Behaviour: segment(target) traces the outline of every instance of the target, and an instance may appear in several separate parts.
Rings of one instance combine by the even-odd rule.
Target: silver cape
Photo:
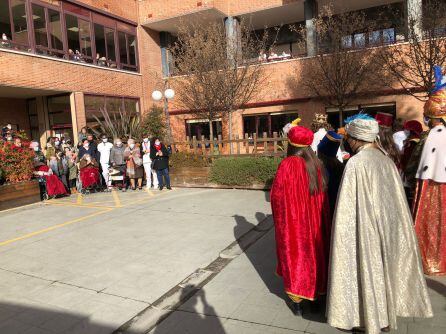
[[[353,156],[347,164],[341,184],[333,224],[329,276],[327,311],[328,322],[331,326],[347,330],[357,327],[365,327],[368,334],[379,334],[382,328],[389,326],[393,329],[397,329],[397,317],[432,317],[433,313],[423,272],[411,214],[408,206],[400,176],[394,163],[378,149],[369,146]]]

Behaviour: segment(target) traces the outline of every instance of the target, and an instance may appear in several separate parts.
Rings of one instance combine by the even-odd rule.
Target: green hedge
[[[220,158],[215,160],[211,167],[210,176],[210,181],[218,184],[232,186],[247,186],[255,184],[259,184],[269,186],[272,184],[276,171],[281,159],[277,158],[261,157],[241,157],[239,158]]]
[[[173,153],[170,157],[169,162],[171,167],[175,168],[190,167],[209,167],[211,164],[211,159],[198,155],[192,154],[194,153],[176,152],[178,153]]]

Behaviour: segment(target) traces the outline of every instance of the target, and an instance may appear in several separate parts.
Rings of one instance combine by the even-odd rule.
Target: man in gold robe
[[[353,156],[347,163],[342,180],[333,222],[327,307],[328,322],[331,326],[346,330],[366,331],[371,334],[378,334],[383,330],[397,329],[397,317],[432,317],[432,309],[423,272],[411,215],[400,176],[394,163],[377,142],[379,127],[375,120],[362,115],[346,126],[345,148],[349,148]]]

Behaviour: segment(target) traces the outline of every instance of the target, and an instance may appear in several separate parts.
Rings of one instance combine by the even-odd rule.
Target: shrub
[[[220,158],[215,160],[211,168],[210,177],[211,182],[223,185],[236,186],[248,186],[254,184],[263,184],[269,187],[272,183],[278,166],[281,160],[280,158],[258,157],[242,157],[240,158]]]
[[[173,168],[192,167],[209,167],[211,164],[211,159],[203,156],[191,153],[181,152],[176,152],[178,153],[173,153],[170,158],[170,164]]]
[[[29,180],[33,177],[33,162],[34,152],[28,148],[30,143],[24,142],[22,144],[23,146],[19,148],[14,146],[13,143],[8,142],[0,141],[0,169],[4,175],[3,176],[6,181],[12,183]]]

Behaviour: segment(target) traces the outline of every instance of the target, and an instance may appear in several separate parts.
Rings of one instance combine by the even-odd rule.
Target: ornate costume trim
[[[305,145],[292,143],[290,140],[288,140],[289,144],[295,147],[304,148],[304,147],[308,147],[311,145]]]

